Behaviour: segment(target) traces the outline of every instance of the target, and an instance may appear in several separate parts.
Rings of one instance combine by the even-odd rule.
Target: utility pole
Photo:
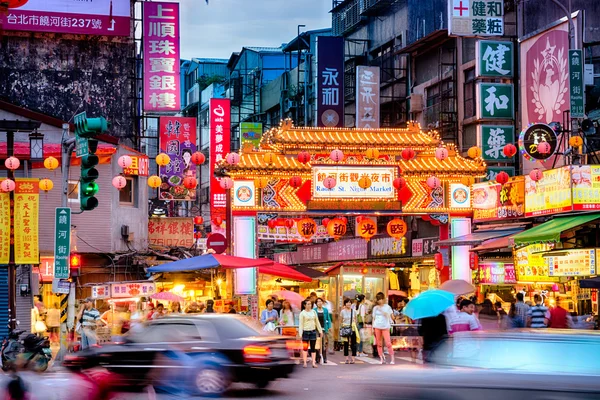
[[[575,29],[572,17],[571,6],[571,0],[567,0],[569,6],[565,7],[560,0],[550,0],[555,4],[565,13],[568,21],[569,48],[568,50],[577,49],[577,43],[575,39]]]

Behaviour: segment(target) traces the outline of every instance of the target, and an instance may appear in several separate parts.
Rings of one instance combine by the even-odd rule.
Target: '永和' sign
[[[180,100],[180,73],[179,62],[180,58],[179,31],[179,3],[143,2],[143,28],[144,76],[144,111],[179,111],[181,107]]]
[[[503,0],[448,0],[448,16],[449,34],[459,36],[502,36],[504,33],[504,4]]]
[[[319,36],[317,45],[318,49],[317,82],[317,123],[319,126],[332,127],[344,127],[344,37],[323,36]]]

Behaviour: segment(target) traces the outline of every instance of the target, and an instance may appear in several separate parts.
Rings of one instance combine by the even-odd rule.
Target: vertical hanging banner
[[[322,36],[318,37],[317,82],[317,125],[328,127],[344,127],[344,37]]]
[[[356,128],[372,129],[376,129],[380,127],[380,68],[376,67],[358,66],[356,73],[357,80],[356,85]]]
[[[585,118],[585,113],[584,101],[585,99],[584,92],[583,69],[584,59],[582,50],[569,50],[569,65],[570,87],[570,102],[571,118]]]
[[[161,200],[179,200],[192,201],[196,199],[196,189],[188,189],[183,186],[183,180],[187,177],[191,177],[196,178],[196,165],[191,162],[192,154],[197,150],[197,139],[196,118],[190,117],[159,117],[159,143],[160,151],[169,155],[171,161],[165,166],[160,168],[160,175],[162,182],[159,195]]]
[[[143,2],[143,52],[144,62],[143,66],[144,94],[144,111],[179,111],[181,107],[180,96],[180,69],[179,65],[180,55],[179,3]]]
[[[230,151],[230,143],[231,139],[230,130],[230,99],[210,99],[209,112],[210,110],[210,152],[209,156],[210,170],[210,213],[213,233],[223,233],[224,229],[214,224],[215,217],[220,217],[225,221],[227,200],[226,191],[220,185],[220,179],[215,177],[215,165],[222,160]]]
[[[15,264],[39,264],[39,179],[35,178],[15,179],[16,184],[14,196],[14,240]]]
[[[10,256],[10,228],[11,230],[10,221],[10,196],[8,192],[0,191],[0,264],[8,264]]]

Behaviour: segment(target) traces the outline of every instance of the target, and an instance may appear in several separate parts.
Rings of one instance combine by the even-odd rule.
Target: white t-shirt
[[[390,329],[391,326],[390,321],[391,315],[393,311],[389,305],[385,304],[382,306],[375,306],[372,313],[373,315],[373,328],[380,329]]]

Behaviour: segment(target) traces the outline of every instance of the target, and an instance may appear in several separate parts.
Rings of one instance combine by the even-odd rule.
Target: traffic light
[[[77,254],[71,254],[69,259],[70,265],[70,273],[71,277],[76,277],[80,275],[81,259],[81,255]]]
[[[98,200],[95,196],[99,190],[99,185],[95,182],[99,175],[98,171],[95,167],[99,164],[99,159],[96,153],[98,145],[98,141],[93,139],[96,135],[100,134],[108,129],[108,124],[105,118],[101,117],[97,118],[88,118],[84,112],[75,116],[74,120],[75,128],[75,133],[78,139],[87,142],[88,149],[87,154],[81,157],[81,163],[80,186],[79,190],[80,196],[80,209],[83,211],[89,211],[95,209],[98,205]]]

